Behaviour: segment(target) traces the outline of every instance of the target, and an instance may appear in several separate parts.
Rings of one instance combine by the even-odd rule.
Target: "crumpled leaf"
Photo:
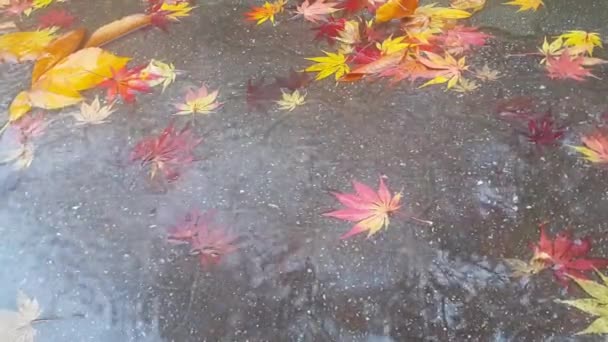
[[[608,136],[604,132],[600,131],[596,131],[581,138],[584,146],[570,146],[576,151],[582,154],[583,158],[593,163],[603,164],[608,163]]]
[[[45,49],[56,37],[56,28],[48,28],[36,31],[14,32],[0,35],[0,62],[8,61],[9,62],[20,62],[24,61],[35,60],[44,55]]]
[[[5,310],[0,310],[0,341],[13,342],[33,342],[36,335],[36,331],[32,324],[41,316],[41,310],[36,299],[31,299],[20,290],[17,295],[17,311]]]
[[[530,10],[532,10],[536,11],[540,6],[544,6],[544,2],[541,0],[514,0],[504,3],[506,5],[519,6],[518,12]]]
[[[198,210],[192,210],[180,222],[169,229],[168,241],[174,243],[188,243],[191,249],[189,254],[198,256],[201,267],[205,269],[219,263],[223,256],[235,252],[238,248],[236,244],[237,237],[224,229],[214,224],[214,212],[207,212],[203,213]]]
[[[297,90],[290,93],[283,92],[282,99],[277,102],[280,110],[289,111],[293,111],[297,107],[303,105],[305,101],[306,94],[302,94]]]
[[[278,0],[272,3],[267,1],[264,3],[262,7],[258,7],[254,6],[249,12],[245,13],[246,20],[251,21],[255,21],[258,26],[269,20],[275,26],[275,15],[283,12],[286,1],[284,0]]]
[[[315,80],[321,80],[334,74],[335,79],[338,80],[344,75],[348,73],[350,70],[349,66],[346,64],[347,60],[345,56],[341,53],[332,53],[323,51],[326,56],[320,57],[306,58],[306,59],[317,63],[305,69],[306,72],[318,72],[317,77],[316,75]]]
[[[379,23],[385,22],[396,19],[401,19],[413,14],[418,6],[418,0],[389,0],[385,3],[376,10],[375,21]]]
[[[590,280],[573,278],[573,280],[591,297],[589,298],[570,300],[556,300],[556,302],[568,305],[576,308],[593,316],[597,317],[588,327],[581,331],[576,333],[576,335],[591,334],[608,334],[608,277],[596,270],[596,272],[602,281],[602,283],[598,283]]]
[[[221,107],[222,103],[218,102],[217,98],[219,94],[219,90],[215,90],[210,92],[204,83],[200,88],[188,90],[183,103],[179,103],[174,105],[179,111],[173,115],[203,114],[208,114],[212,113],[220,107]]]
[[[101,104],[98,96],[96,96],[94,100],[89,104],[82,102],[80,109],[80,111],[74,113],[71,115],[75,118],[79,125],[84,125],[88,124],[95,125],[105,123],[107,122],[107,118],[115,111],[112,107],[113,107],[113,102],[106,106],[101,106]]]
[[[296,13],[303,16],[307,20],[314,23],[318,23],[320,21],[327,21],[327,15],[335,12],[341,9],[334,7],[339,4],[335,2],[325,2],[328,0],[315,0],[311,5],[310,0],[305,0],[301,5],[297,6]]]
[[[140,161],[142,166],[150,168],[150,178],[153,179],[160,175],[164,176],[167,181],[172,182],[178,179],[182,169],[194,161],[194,149],[201,143],[202,139],[195,138],[189,125],[184,126],[180,131],[176,130],[173,121],[157,136],[151,136],[143,139],[136,144],[131,155],[131,161]]]
[[[124,66],[130,58],[116,56],[99,48],[92,47],[80,50],[70,55],[44,73],[33,85],[30,90],[19,93],[13,101],[9,109],[9,119],[14,122],[34,107],[49,109],[56,109],[65,107],[81,102],[82,98],[80,91],[86,90],[96,86],[112,75],[112,70],[118,70]]]

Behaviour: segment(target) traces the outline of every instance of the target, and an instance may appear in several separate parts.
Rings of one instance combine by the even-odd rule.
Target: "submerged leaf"
[[[8,342],[33,342],[36,335],[36,331],[32,325],[34,321],[40,317],[41,311],[38,303],[36,299],[32,299],[28,297],[20,290],[17,295],[17,311],[4,310],[0,310],[0,340]]]
[[[252,7],[251,11],[245,14],[246,20],[251,21],[255,21],[258,26],[269,20],[275,26],[275,15],[283,12],[286,1],[284,0],[278,0],[271,3],[267,1],[264,3],[262,7]]]
[[[540,6],[544,6],[544,4],[542,0],[514,0],[504,3],[506,5],[518,6],[520,7],[518,11],[519,12],[523,11],[532,10],[536,11]]]
[[[41,28],[57,27],[61,28],[66,29],[73,25],[75,17],[65,10],[57,10],[52,10],[42,16],[38,17],[38,27]]]
[[[282,100],[277,101],[280,110],[289,111],[293,111],[295,108],[304,104],[306,95],[301,93],[297,90],[296,90],[291,93],[287,93],[283,92]]]
[[[570,146],[575,150],[583,155],[583,158],[593,163],[603,164],[608,163],[608,137],[603,131],[597,131],[582,137],[582,141],[585,146]]]
[[[594,282],[590,280],[573,278],[573,280],[591,297],[589,298],[570,300],[557,300],[557,302],[574,307],[591,315],[597,317],[587,328],[577,333],[577,335],[584,334],[608,334],[608,284],[606,276],[597,271],[598,276],[602,279],[603,284]]]
[[[418,6],[418,0],[389,0],[381,6],[376,10],[375,21],[379,23],[386,22],[395,19],[401,19],[410,15],[414,13],[414,12]]]
[[[204,83],[200,88],[188,90],[183,103],[179,103],[174,105],[179,111],[173,115],[202,114],[210,114],[220,107],[221,107],[222,103],[218,102],[217,98],[219,94],[219,90],[209,91]]]
[[[81,104],[80,111],[72,114],[73,116],[80,125],[90,124],[95,125],[105,123],[107,118],[115,111],[112,107],[113,107],[113,103],[106,106],[102,106],[97,95],[90,105],[84,102]]]
[[[42,30],[27,32],[14,32],[0,35],[0,62],[6,61],[11,62],[19,62],[31,60],[35,60],[44,55],[45,49],[55,38],[55,34],[56,28],[47,28]]]
[[[170,63],[166,63],[153,59],[152,59],[146,68],[143,69],[140,73],[140,78],[148,83],[149,87],[154,87],[162,84],[162,92],[164,92],[168,86],[174,82],[176,78],[177,74],[176,70],[174,65]]]

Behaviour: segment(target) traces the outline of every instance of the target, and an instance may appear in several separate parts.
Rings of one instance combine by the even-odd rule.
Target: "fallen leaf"
[[[453,8],[461,10],[470,10],[474,12],[480,11],[485,6],[486,0],[450,0],[450,6]]]
[[[314,23],[318,23],[320,21],[328,21],[326,16],[341,9],[334,7],[339,4],[335,2],[325,2],[328,0],[315,0],[311,5],[310,0],[306,0],[299,6],[297,6],[296,13],[303,16],[307,20]]]
[[[532,265],[525,261],[518,259],[512,259],[506,258],[504,260],[511,270],[512,270],[511,277],[517,278],[528,277],[537,273],[544,269],[544,264],[539,267],[536,265]]]
[[[602,47],[602,41],[598,33],[588,32],[580,30],[572,30],[560,35],[556,38],[563,40],[563,45],[568,48],[572,51],[580,52],[584,52],[591,56],[595,47]]]
[[[407,38],[405,36],[401,36],[393,38],[392,35],[384,40],[380,43],[376,43],[376,48],[380,51],[382,55],[389,55],[394,53],[401,52],[411,46],[411,44],[403,41]]]
[[[170,63],[166,63],[156,60],[152,59],[148,65],[140,73],[140,78],[148,83],[149,87],[154,87],[162,84],[162,92],[164,92],[168,86],[174,82],[176,78],[177,74],[176,70],[174,65]]]
[[[169,229],[168,241],[175,243],[188,243],[191,249],[190,254],[198,256],[201,267],[206,268],[210,266],[218,264],[222,257],[237,250],[238,248],[235,243],[238,238],[221,227],[217,227],[214,223],[214,213],[210,212],[202,213],[198,210],[192,210],[180,222]]]
[[[268,84],[264,83],[264,78],[260,78],[257,82],[251,79],[247,81],[246,100],[249,110],[256,110],[265,111],[269,105],[274,103],[281,98],[282,95],[279,84],[276,82]]]
[[[283,92],[282,99],[277,102],[280,110],[289,111],[293,111],[297,107],[303,105],[305,101],[306,94],[302,94],[297,90],[290,93]]]
[[[51,42],[44,50],[43,56],[37,59],[32,72],[32,87],[41,76],[52,67],[65,58],[77,50],[81,46],[86,34],[86,29],[77,29],[66,33]]]
[[[43,15],[38,18],[38,27],[41,28],[57,27],[61,28],[66,29],[73,25],[75,20],[75,17],[65,10],[54,9],[50,11]]]
[[[9,62],[20,62],[24,61],[35,60],[44,55],[45,49],[56,37],[55,33],[57,29],[53,28],[49,28],[36,31],[22,32],[14,32],[0,35],[0,62],[8,61]]]
[[[16,170],[22,170],[29,167],[33,161],[35,149],[34,139],[43,133],[47,126],[45,119],[45,115],[41,113],[37,113],[20,119],[13,124],[7,127],[6,131],[0,136],[0,164],[12,164]]]
[[[603,164],[608,162],[608,136],[604,132],[600,131],[596,131],[581,138],[584,146],[571,146],[574,150],[582,154],[583,158],[593,163]]]
[[[120,70],[130,59],[116,56],[99,48],[85,48],[70,55],[44,73],[32,86],[30,90],[19,93],[9,107],[10,121],[16,121],[33,107],[48,109],[56,109],[73,105],[82,101],[81,91],[93,88],[112,75],[112,70]]]
[[[591,298],[578,299],[572,300],[556,300],[556,302],[568,305],[576,308],[593,316],[597,317],[588,327],[581,331],[576,333],[576,335],[591,334],[608,334],[608,277],[596,270],[597,274],[602,281],[602,283],[597,283],[591,280],[572,278]]]
[[[401,53],[395,53],[383,56],[379,54],[377,59],[366,64],[357,67],[340,79],[341,82],[349,82],[357,80],[366,76],[370,76],[381,75],[386,71],[398,65],[403,58],[403,52]]]
[[[131,161],[140,161],[142,166],[150,168],[150,178],[153,179],[160,175],[164,176],[167,181],[172,182],[179,178],[181,169],[187,166],[194,161],[193,149],[203,140],[194,137],[192,133],[189,124],[177,132],[172,121],[158,136],[153,136],[145,138],[136,144],[131,155]]]
[[[36,299],[31,299],[20,290],[17,295],[17,311],[5,310],[0,310],[0,340],[8,342],[33,342],[36,335],[36,331],[33,325],[40,316],[41,314],[41,310]]]
[[[473,91],[479,88],[479,84],[473,80],[463,79],[465,78],[461,78],[460,77],[459,82],[451,89],[457,92],[464,93],[468,93]]]
[[[359,21],[349,20],[344,23],[344,29],[338,33],[340,34],[336,38],[336,40],[347,45],[355,45],[361,41],[359,23]]]
[[[164,31],[168,31],[168,25],[172,22],[178,22],[181,18],[189,16],[191,12],[195,7],[192,7],[189,0],[165,1],[167,0],[155,0],[150,2],[150,5],[147,12],[150,14],[150,24]]]
[[[275,26],[275,15],[283,12],[286,1],[284,0],[278,0],[271,3],[267,1],[264,3],[262,7],[258,7],[254,6],[249,12],[245,13],[246,20],[251,21],[255,21],[258,26],[269,20]]]
[[[481,32],[475,27],[467,27],[459,25],[447,30],[446,30],[440,35],[433,38],[432,41],[437,43],[442,46],[445,51],[453,55],[461,55],[475,47],[480,47],[485,45],[487,40],[492,37],[491,35]]]
[[[311,82],[311,78],[309,74],[305,72],[296,72],[295,70],[291,69],[286,77],[275,77],[275,82],[278,87],[288,89],[291,91],[294,91],[305,87]]]
[[[346,64],[347,60],[345,56],[341,53],[336,54],[323,51],[326,56],[320,57],[306,58],[306,59],[317,63],[305,69],[306,72],[318,72],[317,77],[316,75],[315,80],[321,80],[334,74],[335,79],[338,80],[344,75],[348,73],[350,70],[349,66]]]
[[[25,13],[31,11],[32,7],[33,7],[32,0],[10,0],[10,2],[4,5],[0,10],[4,15],[9,16],[20,16]]]
[[[392,196],[390,191],[386,186],[381,176],[378,192],[368,186],[357,181],[353,181],[353,186],[356,192],[351,194],[334,192],[333,194],[345,208],[323,214],[324,216],[331,217],[346,221],[356,222],[355,226],[348,232],[340,237],[342,240],[361,233],[368,232],[368,237],[370,237],[389,225],[389,217],[397,212],[401,206],[401,192]],[[418,220],[427,223],[431,222]]]
[[[546,68],[548,72],[548,76],[553,79],[572,79],[578,81],[584,81],[586,77],[596,77],[589,70],[584,67],[585,58],[581,56],[577,57],[572,57],[568,51],[564,49],[559,58],[548,57]]]
[[[108,122],[106,120],[115,110],[111,107],[113,107],[113,103],[106,106],[102,106],[97,95],[94,100],[89,104],[82,102],[79,112],[75,112],[71,115],[75,118],[79,125],[84,125],[88,124],[95,125],[104,123]]]
[[[413,14],[418,6],[418,0],[389,0],[385,3],[376,10],[375,21],[379,23],[385,22],[396,19],[401,19]]]
[[[552,240],[546,233],[545,228],[545,224],[540,224],[540,241],[533,246],[534,254],[530,262],[543,264],[545,269],[551,269],[557,281],[565,287],[567,287],[570,278],[588,279],[584,272],[592,270],[603,268],[608,266],[608,259],[598,258],[588,258],[587,255],[591,249],[591,240],[587,238],[573,240],[570,233],[564,231],[560,233]]]
[[[339,3],[339,8],[344,10],[344,12],[348,15],[350,15],[355,13],[365,8],[367,8],[371,11],[373,11],[373,5],[371,4],[369,0],[343,0],[343,1]]]
[[[322,40],[324,37],[328,44],[333,45],[335,42],[337,37],[339,36],[340,32],[344,30],[346,19],[342,18],[340,19],[330,18],[325,22],[322,23],[318,26],[311,29],[317,31],[315,36],[315,40]]]
[[[421,87],[425,87],[429,85],[447,83],[447,89],[450,89],[458,83],[462,76],[462,72],[469,70],[465,63],[465,56],[457,60],[448,53],[445,53],[444,57],[428,51],[424,51],[422,56],[418,56],[418,61],[428,68],[435,71],[434,77],[429,81],[422,85]]]
[[[147,65],[143,65],[133,68],[128,68],[125,66],[117,70],[111,69],[112,75],[101,82],[98,86],[107,89],[106,101],[113,102],[118,96],[126,103],[134,103],[136,99],[135,96],[138,93],[146,93],[151,91],[151,88],[148,82],[149,79],[154,77],[154,75],[146,75],[146,80],[142,79],[141,72]]]
[[[204,83],[200,88],[188,90],[183,103],[179,103],[174,105],[179,111],[173,115],[203,114],[208,114],[212,113],[220,107],[223,104],[217,101],[219,90],[215,90],[210,93]]]
[[[544,41],[539,51],[544,57],[541,61],[541,65],[542,64],[546,63],[547,59],[561,55],[564,47],[563,43],[564,43],[563,39],[559,37],[555,39],[550,43],[548,41],[546,37],[544,37]]]
[[[495,81],[500,78],[502,77],[499,71],[497,70],[490,69],[488,65],[486,64],[480,69],[478,69],[474,71],[475,77],[483,81]]]
[[[518,12],[530,10],[532,10],[536,11],[541,5],[544,6],[544,4],[542,0],[514,0],[504,3],[506,5],[519,6]]]

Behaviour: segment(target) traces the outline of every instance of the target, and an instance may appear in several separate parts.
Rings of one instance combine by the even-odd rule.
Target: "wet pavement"
[[[550,1],[542,11],[518,13],[494,0],[470,21],[496,37],[471,57],[473,66],[487,63],[505,76],[473,93],[462,95],[433,88],[417,89],[406,82],[392,88],[384,82],[344,84],[317,82],[308,88],[308,102],[287,116],[277,111],[249,111],[244,97],[248,78],[274,77],[310,65],[302,58],[319,55],[307,25],[297,20],[255,27],[242,19],[250,4],[238,1],[206,1],[167,33],[156,30],[140,32],[110,44],[106,49],[143,63],[153,58],[174,63],[183,73],[164,93],[139,96],[137,106],[120,106],[107,125],[76,127],[68,109],[60,111],[40,140],[32,166],[21,173],[7,166],[0,167],[0,308],[13,308],[18,288],[39,301],[44,313],[66,318],[38,324],[36,341],[543,341],[603,340],[599,337],[573,337],[589,323],[588,315],[553,302],[567,295],[546,271],[524,283],[512,278],[503,258],[530,258],[529,242],[538,239],[537,223],[548,219],[554,232],[566,227],[594,239],[593,255],[608,256],[605,233],[607,220],[606,169],[586,165],[566,147],[542,148],[530,143],[494,112],[498,101],[520,95],[533,96],[544,109],[550,107],[566,131],[564,144],[577,144],[581,133],[598,122],[599,115],[607,110],[605,82],[593,78],[583,83],[549,80],[535,58],[508,58],[505,54],[534,51],[545,35],[552,36],[571,29],[588,29],[608,37],[608,1]],[[220,112],[198,118],[192,130],[204,139],[196,154],[201,158],[176,182],[164,189],[152,189],[140,169],[127,161],[132,148],[139,139],[162,130],[171,119],[172,103],[180,100],[184,91],[203,82],[220,90],[220,100],[225,103]],[[388,229],[369,239],[358,237],[343,241],[338,239],[352,225],[320,215],[339,206],[329,191],[350,191],[353,178],[374,186],[383,174],[392,189],[404,191],[404,208],[435,222],[431,228],[395,217]],[[186,248],[166,243],[167,229],[193,208],[217,211],[217,221],[239,236],[237,252],[227,255],[218,266],[204,270]],[[142,9],[138,1],[70,1],[66,6],[90,29]],[[0,111],[5,112],[13,97],[28,85],[31,65],[0,65]],[[607,67],[596,71],[598,77],[608,78]],[[582,292],[574,287],[570,295],[580,297]]]

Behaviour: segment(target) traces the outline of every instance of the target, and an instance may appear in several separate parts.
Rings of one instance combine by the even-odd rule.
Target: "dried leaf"
[[[380,43],[376,43],[376,48],[380,51],[382,55],[389,55],[395,53],[401,52],[412,45],[403,41],[407,38],[403,36],[393,38],[390,36]]]
[[[71,115],[75,118],[79,125],[84,125],[88,124],[95,125],[104,123],[108,122],[106,120],[115,110],[111,107],[113,107],[113,103],[106,106],[102,106],[97,95],[94,100],[89,104],[82,102],[79,112],[75,112]]]
[[[179,111],[173,115],[204,114],[208,114],[212,113],[220,107],[223,104],[217,101],[219,90],[215,90],[210,92],[204,83],[199,89],[189,89],[186,95],[184,103],[179,103],[174,105]]]
[[[32,0],[11,0],[7,3],[3,3],[0,12],[7,16],[20,16],[23,14],[28,13],[32,10],[33,6]]]
[[[282,100],[277,101],[280,110],[289,111],[293,111],[297,107],[303,105],[305,101],[306,94],[301,94],[297,89],[291,93],[287,93],[283,92]]]

